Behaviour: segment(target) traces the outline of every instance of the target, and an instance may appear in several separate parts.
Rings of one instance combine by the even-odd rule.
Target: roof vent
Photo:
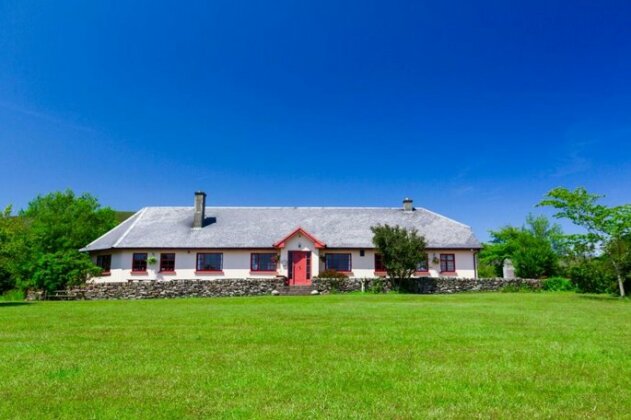
[[[202,228],[205,218],[206,196],[206,192],[197,191],[199,192],[195,192],[195,202],[194,211],[193,228]]]
[[[413,200],[407,197],[403,199],[403,210],[406,211],[413,211],[414,209],[413,204]]]

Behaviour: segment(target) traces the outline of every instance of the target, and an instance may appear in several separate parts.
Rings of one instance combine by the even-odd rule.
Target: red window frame
[[[328,253],[326,254],[325,255],[325,270],[331,270],[340,272],[344,273],[348,273],[352,271],[352,253]],[[348,270],[338,270],[330,267],[329,256],[333,257],[334,256],[339,256],[341,255],[347,255],[348,257]]]
[[[143,273],[147,271],[147,262],[148,254],[146,253],[133,253],[132,258],[132,270],[130,271],[137,273]]]
[[[375,271],[378,272],[385,272],[387,271],[383,260],[383,255],[379,253],[375,253],[374,258],[374,263]]]
[[[423,254],[423,260],[419,261],[416,268],[416,272],[425,273],[429,271],[429,257],[427,253]],[[424,263],[422,267],[421,264]],[[455,267],[455,263],[454,261],[454,265]]]
[[[204,253],[197,253],[196,258],[196,272],[222,272],[223,270],[223,253],[217,252],[208,252]],[[219,267],[218,269],[212,268],[214,269],[205,269],[201,267],[200,266],[200,257],[207,255],[219,255],[220,261]]]
[[[456,272],[456,269],[455,254],[440,254],[440,267],[441,273],[451,273]]]
[[[159,271],[163,273],[171,272],[175,272],[175,261],[176,257],[175,253],[161,253],[160,256],[160,266]]]
[[[258,253],[251,253],[250,266],[250,270],[253,272],[276,272],[278,268],[277,253],[256,252]],[[268,266],[265,268],[261,268],[261,264],[260,259],[263,255],[267,256],[271,256],[273,264],[273,268]]]
[[[100,274],[110,274],[111,270],[111,254],[106,254],[102,255],[97,255],[96,260],[96,265],[102,269],[102,273]]]

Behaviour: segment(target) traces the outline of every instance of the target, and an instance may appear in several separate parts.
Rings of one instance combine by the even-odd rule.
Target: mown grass
[[[629,417],[631,413],[631,303],[613,298],[566,293],[510,294],[488,294],[442,296],[382,295],[283,297],[80,302],[0,303],[0,418],[63,417],[67,418],[306,417],[365,418],[524,417]]]

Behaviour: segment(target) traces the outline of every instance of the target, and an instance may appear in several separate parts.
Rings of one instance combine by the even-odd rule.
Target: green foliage
[[[425,238],[414,229],[406,229],[399,226],[393,226],[385,225],[378,225],[371,228],[373,235],[373,243],[383,258],[383,262],[393,289],[398,290],[400,281],[410,278],[416,270],[418,262],[424,257],[425,253],[426,242]]]
[[[382,278],[372,278],[366,290],[367,292],[375,294],[384,293],[385,293],[387,284],[386,285],[386,280]]]
[[[576,290],[576,288],[570,279],[562,277],[552,277],[542,281],[542,289],[546,291],[572,291]]]
[[[89,194],[78,196],[69,190],[36,197],[18,216],[12,216],[10,207],[5,211],[0,219],[0,287],[5,289],[16,287],[20,289],[35,288],[51,291],[80,283],[86,280],[88,276],[99,272],[88,256],[77,251],[116,225],[116,216],[114,211],[108,208],[101,208],[97,200]]]
[[[614,293],[616,290],[616,275],[611,265],[602,258],[589,258],[577,262],[568,268],[567,273],[576,287],[576,290],[583,293]]]
[[[627,246],[626,238],[631,237],[631,204],[609,207],[597,203],[603,196],[589,193],[582,186],[572,191],[565,188],[555,188],[548,193],[545,199],[540,202],[538,206],[549,206],[557,210],[554,217],[567,219],[586,230],[584,234],[573,235],[575,241],[590,245],[593,250],[600,246],[606,255],[615,272],[620,295],[625,297],[625,289],[624,284],[629,272],[628,262],[631,258],[629,255],[631,247]]]
[[[500,289],[500,292],[505,293],[526,293],[535,292],[539,290],[531,286],[526,284],[508,284]]]
[[[346,279],[347,275],[345,273],[337,272],[339,271],[328,269],[330,270],[325,270],[319,273],[318,278],[323,279]]]
[[[502,277],[501,266],[494,265],[480,259],[478,265],[477,269],[479,278],[491,278]]]
[[[491,243],[485,245],[480,254],[481,267],[491,274],[491,270],[484,266],[490,266],[494,267],[495,276],[502,276],[502,264],[507,259],[511,259],[518,277],[529,278],[539,278],[551,276],[558,272],[558,253],[563,247],[563,235],[558,225],[551,225],[545,216],[535,217],[529,214],[525,226],[519,228],[511,226],[507,226],[497,231],[491,231]]]
[[[25,298],[25,293],[22,291],[17,289],[14,289],[6,291],[4,293],[0,295],[0,301],[8,302],[19,301],[23,301]]]

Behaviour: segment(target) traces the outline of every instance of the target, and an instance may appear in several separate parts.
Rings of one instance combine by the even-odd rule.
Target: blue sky
[[[192,205],[193,190],[205,189],[210,205],[262,205],[398,206],[405,195],[414,198],[414,203],[470,224],[483,240],[489,230],[508,223],[520,225],[539,199],[553,186],[584,187],[607,196],[606,203],[617,204],[631,202],[631,2],[555,1],[289,1],[113,2],[0,0],[0,204],[23,208],[34,195],[67,188],[96,195],[103,204],[129,211],[152,205]]]

